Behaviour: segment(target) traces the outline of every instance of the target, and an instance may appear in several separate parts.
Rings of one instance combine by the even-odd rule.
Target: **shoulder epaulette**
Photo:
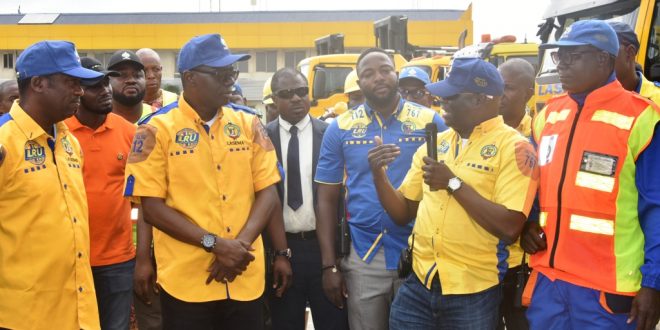
[[[0,116],[0,127],[1,127],[5,124],[13,119],[9,113],[6,113]]]
[[[258,115],[258,113],[256,110],[249,107],[232,103],[228,103],[227,106],[237,111],[240,111],[245,112],[252,115]]]
[[[138,121],[138,125],[146,124],[149,120],[155,116],[165,114],[172,110],[173,109],[178,107],[178,101],[176,101],[164,107],[163,107],[156,111],[150,114],[144,118]]]

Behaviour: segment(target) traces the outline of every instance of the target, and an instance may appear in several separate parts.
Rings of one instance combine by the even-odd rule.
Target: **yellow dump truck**
[[[320,117],[325,111],[325,109],[330,108],[341,101],[348,102],[348,98],[343,91],[345,80],[348,74],[355,68],[359,54],[330,54],[310,57],[302,60],[298,65],[298,69],[306,76],[310,89],[310,94],[311,103],[310,114],[314,117]],[[397,71],[407,62],[400,54],[393,54],[392,55]]]

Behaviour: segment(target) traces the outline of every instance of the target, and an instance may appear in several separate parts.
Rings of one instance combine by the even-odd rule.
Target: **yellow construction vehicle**
[[[453,58],[460,57],[479,57],[493,64],[497,67],[508,59],[519,58],[526,60],[538,71],[539,64],[538,57],[538,49],[539,45],[535,43],[516,43],[516,36],[507,35],[490,41],[490,35],[482,35],[482,42],[462,48],[455,53]],[[532,114],[536,112],[536,108],[535,96],[533,96],[528,103],[528,107]]]
[[[307,77],[311,93],[311,107],[310,112],[313,116],[317,117],[323,114],[327,108],[331,108],[340,101],[347,102],[347,96],[342,92],[346,76],[355,68],[359,54],[343,54],[344,50],[343,41],[345,37],[341,34],[333,34],[315,39],[316,49],[318,55],[304,59],[298,64],[298,69]],[[386,17],[374,22],[375,46],[386,50],[391,53],[397,71],[401,70],[411,58],[432,52],[444,52],[449,55],[454,52],[458,47],[419,47],[408,43],[407,28],[407,16],[395,15]],[[446,59],[432,58],[431,70],[435,70],[436,78],[439,74],[444,78],[445,69],[449,60],[448,56]],[[459,39],[459,43],[464,42],[468,32],[465,30]],[[449,48],[451,53],[446,53]]]
[[[304,59],[298,64],[298,68],[307,78],[311,93],[310,97],[311,101],[310,114],[315,117],[321,116],[327,109],[332,107],[339,102],[348,102],[348,98],[344,92],[344,85],[347,75],[355,68],[359,54],[332,54],[328,55],[315,56]],[[399,54],[392,54],[396,69],[399,70],[407,61]]]
[[[544,23],[540,25],[538,34],[543,44],[557,40],[567,28],[576,21],[588,19],[600,19],[608,21],[616,21],[629,24],[635,31],[640,41],[640,47],[637,57],[637,62],[641,67],[645,76],[650,80],[656,81],[660,80],[660,23],[658,16],[660,4],[655,0],[552,0],[543,17]],[[563,93],[556,67],[549,55],[553,50],[549,49],[541,53],[541,65],[536,78],[536,95],[537,109],[541,109],[549,98]]]

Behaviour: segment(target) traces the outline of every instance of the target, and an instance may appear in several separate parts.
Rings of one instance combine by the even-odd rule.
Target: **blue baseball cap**
[[[83,68],[73,43],[66,41],[41,41],[30,46],[24,50],[18,58],[16,64],[16,74],[18,80],[26,79],[37,76],[42,76],[59,73],[82,79],[97,79],[103,76],[103,73]]]
[[[420,68],[415,66],[410,66],[412,67],[407,67],[403,68],[399,75],[399,80],[408,79],[416,79],[420,81],[425,85],[431,83],[429,76],[424,70]]]
[[[461,93],[465,92],[485,94],[493,96],[499,96],[503,94],[504,90],[504,81],[494,65],[476,57],[466,57],[464,58],[458,58],[454,59],[449,72],[447,78],[439,82],[426,85],[426,89],[433,95],[445,98]]]
[[[223,67],[228,66],[238,61],[248,60],[251,56],[247,54],[232,54],[223,38],[218,34],[207,34],[194,37],[183,46],[179,54],[178,63],[179,72],[182,73],[185,71],[204,65],[212,67]]]
[[[621,22],[607,22],[612,27],[615,32],[620,43],[629,44],[634,45],[635,49],[639,50],[640,46],[637,36],[633,29],[628,24]]]
[[[551,43],[543,44],[539,47],[543,49],[547,48],[566,47],[590,45],[613,55],[617,57],[619,49],[619,44],[617,36],[613,28],[605,22],[600,20],[582,20],[574,23],[567,28],[558,41]]]

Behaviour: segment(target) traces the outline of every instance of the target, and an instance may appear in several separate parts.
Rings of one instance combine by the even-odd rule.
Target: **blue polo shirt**
[[[345,202],[353,248],[365,262],[370,263],[380,248],[385,246],[386,269],[391,270],[396,269],[400,251],[407,246],[407,239],[412,230],[412,223],[405,226],[396,225],[380,204],[367,158],[368,151],[375,147],[374,136],[379,135],[385,144],[397,144],[401,150],[400,156],[389,165],[386,172],[393,186],[398,187],[402,182],[411,165],[413,154],[425,141],[425,124],[432,122],[438,126],[438,131],[443,131],[447,128],[439,115],[434,111],[418,104],[401,99],[396,112],[387,119],[383,119],[379,113],[373,110],[365,103],[338,116],[327,129],[324,135],[315,177],[316,182],[324,184],[340,184],[345,182],[346,191]]]

